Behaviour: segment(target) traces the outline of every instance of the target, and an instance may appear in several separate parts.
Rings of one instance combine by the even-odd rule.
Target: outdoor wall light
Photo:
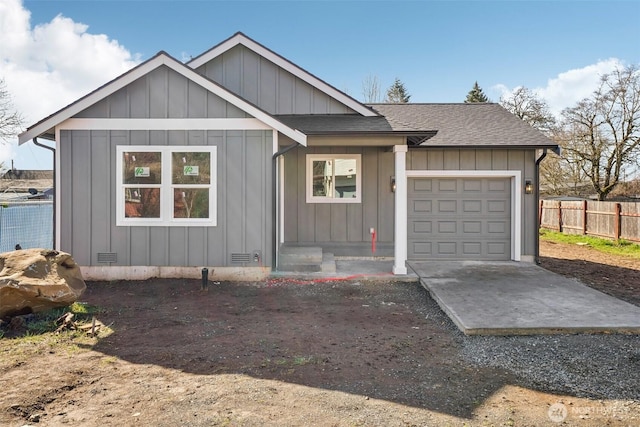
[[[396,183],[395,178],[396,177],[392,176],[390,178],[390,186],[391,192],[395,193],[396,189]]]
[[[526,180],[525,183],[525,194],[531,194],[533,191],[533,185],[531,180]]]

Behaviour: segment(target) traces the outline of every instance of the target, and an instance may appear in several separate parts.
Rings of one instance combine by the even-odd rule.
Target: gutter
[[[547,148],[544,148],[542,153],[535,163],[535,170],[536,184],[535,188],[536,212],[535,219],[536,217],[536,227],[539,228],[540,220],[539,216],[540,214],[539,206],[540,202],[540,164],[543,159],[547,156]],[[536,265],[540,265],[540,232],[538,228],[535,234],[535,249],[534,260]]]
[[[272,155],[272,161],[272,222],[272,271],[277,271],[277,265],[278,240],[277,231],[277,225],[279,218],[277,218],[277,208],[278,204],[277,193],[277,159],[289,151],[296,148],[302,144],[295,142],[294,144],[287,146]]]
[[[56,149],[38,142],[37,137],[33,137],[32,140],[35,145],[46,149],[51,151],[53,155],[53,191],[54,195],[53,200],[53,236],[52,249],[56,249],[57,236],[56,223],[57,198],[56,183],[57,176],[56,175]]]

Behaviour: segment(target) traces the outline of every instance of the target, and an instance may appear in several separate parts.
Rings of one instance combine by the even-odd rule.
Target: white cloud
[[[577,102],[591,95],[597,88],[599,84],[601,76],[611,72],[620,67],[624,66],[623,62],[616,58],[610,58],[581,68],[573,69],[559,74],[555,77],[548,80],[546,86],[529,89],[546,101],[552,113],[558,116],[563,109],[575,106]],[[502,84],[498,84],[491,88],[501,95],[508,95],[514,92],[518,87],[510,88]]]
[[[535,92],[546,100],[552,112],[557,114],[565,108],[574,106],[579,101],[591,95],[597,88],[599,84],[601,76],[611,72],[618,68],[623,66],[623,62],[616,58],[611,58],[582,68],[570,70],[560,74],[555,78],[548,80],[546,87],[542,88],[536,88]]]
[[[27,126],[32,124],[51,114],[128,70],[140,62],[138,56],[131,53],[116,41],[103,34],[90,34],[87,25],[75,22],[70,18],[59,15],[49,22],[32,26],[30,20],[30,13],[24,6],[21,0],[1,0],[0,5],[0,78],[4,78],[15,108],[23,114]],[[18,148],[3,146],[0,150],[0,162],[6,161],[14,155]]]

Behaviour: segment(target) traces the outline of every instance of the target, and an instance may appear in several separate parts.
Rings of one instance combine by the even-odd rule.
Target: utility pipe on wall
[[[293,149],[301,145],[297,142],[280,150],[273,154],[272,159],[273,164],[272,165],[272,268],[274,272],[277,268],[277,255],[278,248],[277,223],[279,219],[277,217],[277,206],[278,202],[277,193],[277,162],[278,158]]]
[[[542,153],[535,163],[535,174],[536,178],[535,193],[534,191],[535,197],[536,214],[535,218],[536,222],[535,243],[535,253],[534,260],[537,265],[541,264],[540,259],[540,247],[539,230],[538,228],[540,223],[539,212],[538,205],[539,207],[540,189],[540,175],[539,171],[541,162],[547,155],[547,150],[548,149],[544,148]]]

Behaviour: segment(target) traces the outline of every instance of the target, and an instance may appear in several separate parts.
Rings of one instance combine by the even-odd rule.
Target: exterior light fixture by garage
[[[525,183],[525,194],[532,194],[533,190],[533,185],[531,180],[526,180]]]
[[[391,192],[395,193],[396,189],[396,185],[395,176],[391,176],[390,179],[390,186]]]

